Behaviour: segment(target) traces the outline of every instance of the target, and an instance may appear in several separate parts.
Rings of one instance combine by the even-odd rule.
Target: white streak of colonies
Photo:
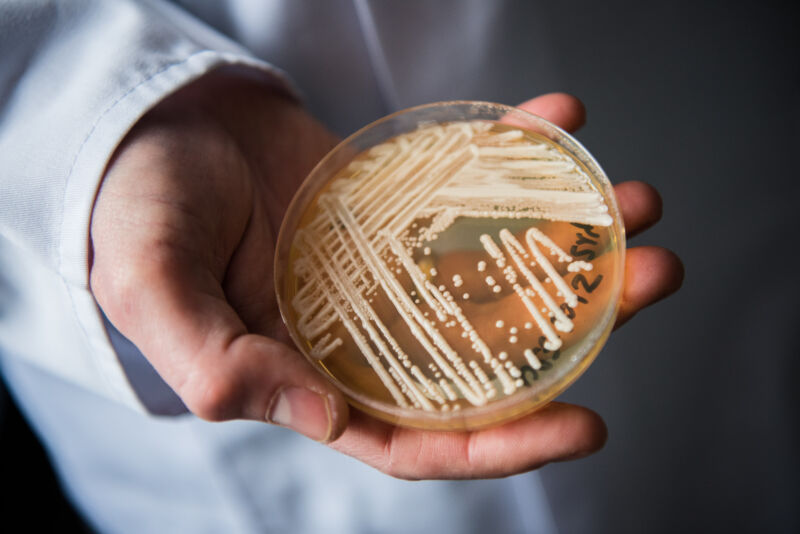
[[[437,290],[430,283],[427,287],[431,290],[435,298],[447,309],[449,314],[455,318],[455,322],[461,326],[462,332],[466,334],[473,342],[473,349],[483,355],[485,362],[489,362],[493,357],[491,351],[488,346],[477,334],[474,328],[464,314],[462,310],[450,293],[446,290],[442,293]]]
[[[399,212],[393,214],[386,227],[394,234],[402,230],[412,222],[417,216],[419,209],[429,202],[430,196],[436,191],[439,186],[443,185],[474,159],[474,155],[467,146],[441,159],[441,164],[427,172],[423,180],[419,180],[422,184],[413,191],[414,198],[405,204],[401,204],[402,208]],[[377,227],[383,226],[383,220]],[[388,219],[388,213],[383,218]]]
[[[499,360],[495,358],[490,361],[489,363],[503,387],[503,393],[506,395],[512,395],[517,389],[512,378],[503,366]]]
[[[294,273],[303,282],[291,302],[298,314],[297,329],[312,344],[311,355],[325,359],[344,343],[327,331],[339,320],[400,407],[409,405],[428,410],[434,409],[428,398],[438,402],[441,410],[460,410],[461,404],[447,405],[461,398],[476,406],[496,396],[492,379],[471,359],[468,366],[416,304],[424,301],[446,329],[458,325],[502,385],[507,396],[523,385],[518,368],[509,360],[503,366],[479,336],[445,285],[437,289],[411,258],[410,249],[434,240],[460,217],[486,217],[496,219],[532,218],[606,226],[612,223],[608,210],[585,172],[568,155],[545,143],[526,139],[520,129],[496,133],[489,121],[425,126],[370,149],[367,158],[355,160],[319,200],[320,211],[295,239],[300,253],[293,263]],[[546,337],[545,348],[555,350],[562,342],[530,300],[537,294],[547,306],[560,332],[572,324],[540,284],[522,261],[529,254],[506,229],[500,236],[514,264],[535,290],[520,287],[517,272],[488,234],[479,238]],[[366,299],[380,288],[430,357],[429,368],[438,380],[438,386],[413,364]],[[575,297],[538,248],[537,243],[549,248],[561,262],[572,260],[546,236],[533,227],[525,234],[529,250],[555,282],[559,293],[572,307]],[[393,272],[406,270],[421,297],[409,297]],[[575,261],[567,266],[569,273],[593,268],[590,263]],[[502,289],[492,277],[484,279],[496,294]],[[464,285],[460,275],[453,276],[454,287]],[[483,259],[476,264],[479,272],[487,270]],[[373,346],[390,366],[385,369]],[[430,247],[424,247],[423,254],[431,255]],[[435,277],[435,266],[427,271]],[[501,351],[500,361],[509,357]],[[390,246],[393,256],[384,251]]]
[[[495,260],[498,266],[504,265],[504,273],[508,282],[522,301],[546,339],[545,345],[550,350],[555,350],[561,347],[562,342],[547,320],[539,312],[527,291],[517,282],[517,274],[511,266],[505,266],[505,258],[502,252],[488,235],[484,234],[479,238],[485,249]],[[515,249],[514,243],[521,246],[507,229],[502,229],[501,234],[506,233],[505,240],[509,243],[508,249],[518,266],[523,270],[523,274],[530,274],[529,280],[533,284],[541,285],[535,277],[527,268]],[[541,293],[552,302],[552,298],[542,289]],[[563,316],[568,321],[570,320]]]
[[[547,211],[537,209],[532,207],[527,211],[513,211],[516,207],[511,204],[505,205],[498,201],[490,205],[488,203],[480,209],[458,209],[453,219],[458,218],[511,219],[527,219],[536,218],[555,221],[561,221],[588,224],[599,226],[608,226],[610,219],[609,215],[598,216],[582,211],[577,207],[566,207],[560,212],[556,212],[553,207]],[[420,215],[429,215],[424,210]],[[493,211],[496,207],[500,211]]]
[[[468,370],[459,356],[449,345],[439,332],[431,326],[385,265],[381,261],[376,252],[377,247],[370,247],[360,227],[354,223],[352,216],[338,197],[322,197],[319,202],[325,209],[328,204],[344,224],[344,228],[350,233],[353,242],[399,313],[416,337],[423,345],[434,360],[450,379],[454,381],[467,399],[474,405],[482,405],[486,403],[486,399],[481,390],[476,379]],[[435,348],[440,349],[455,367],[454,371]],[[435,347],[429,342],[425,332],[431,337]],[[462,377],[469,385],[463,382]]]
[[[427,394],[442,405],[446,402],[435,386],[433,382],[425,376],[423,372],[416,366],[412,366],[411,369],[412,374],[423,386]]]
[[[425,275],[412,259],[400,242],[386,233],[382,232],[383,236],[386,238],[390,248],[400,260],[407,273],[409,274],[418,294],[422,297],[426,304],[434,310],[438,319],[443,322],[446,320],[447,315],[452,315],[443,304],[445,304],[434,298],[431,292],[431,288],[435,289],[433,285],[428,281]]]
[[[350,318],[346,311],[341,305],[338,299],[340,295],[333,295],[326,284],[320,283],[322,290],[327,296],[337,311],[342,322],[369,363],[373,368],[381,381],[389,391],[399,406],[409,406],[397,384],[387,372],[356,325]],[[300,246],[304,245],[302,238],[296,243]],[[322,278],[315,272],[317,281]]]
[[[529,228],[525,236],[527,244],[536,261],[538,262],[559,290],[558,296],[563,296],[568,305],[574,308],[578,303],[577,297],[571,290],[564,280],[557,272],[552,265],[541,252],[536,243],[536,240],[550,249],[558,258],[562,262],[569,262],[573,259],[565,253],[537,228]]]
[[[343,344],[342,339],[337,337],[332,342],[328,343],[328,341],[332,334],[327,333],[314,345],[310,351],[312,356],[317,359],[323,359],[333,352],[337,348]]]
[[[317,257],[325,272],[338,290],[340,295],[344,296],[361,322],[362,326],[367,332],[370,338],[387,361],[394,372],[391,376],[399,377],[401,384],[411,393],[410,398],[415,404],[420,404],[423,409],[432,411],[433,407],[404,370],[402,360],[407,360],[408,358],[396,342],[389,334],[384,324],[377,316],[367,302],[363,299],[354,298],[357,294],[348,285],[352,283],[344,277],[340,276],[325,259],[321,252],[312,244],[306,243]],[[394,356],[371,324],[375,324],[399,356],[400,362]],[[383,367],[377,357],[371,363],[376,372]]]
[[[428,306],[435,310],[438,320],[444,323],[450,315],[460,324],[463,333],[474,338],[475,350],[481,353],[487,363],[492,357],[491,351],[482,339],[477,336],[472,325],[464,315],[461,309],[446,289],[442,292],[426,279],[424,274],[415,263],[399,241],[387,235],[387,240],[391,249],[399,259],[411,278],[418,292],[423,298]]]
[[[509,360],[505,361],[505,366],[508,371],[509,375],[514,378],[520,378],[522,375],[520,370],[516,367],[512,361]]]
[[[439,381],[439,385],[444,392],[446,396],[451,402],[457,400],[457,396],[453,388],[449,382],[446,379],[442,378]]]
[[[527,266],[524,261],[528,254],[516,238],[506,229],[500,230],[500,236],[508,252],[523,275],[531,285],[535,292],[539,296],[556,318],[555,327],[562,332],[570,332],[573,328],[573,323],[565,314],[544,287]],[[551,277],[556,279],[556,286],[560,288],[567,287],[565,283],[555,270],[550,262],[539,250],[535,242],[529,240],[527,245],[532,246],[531,251],[539,264]],[[574,303],[569,306],[577,306],[577,296]],[[525,235],[529,235],[532,227]],[[551,341],[555,342],[548,336]]]
[[[536,356],[531,349],[525,349],[524,354],[531,367],[535,370],[539,370],[542,365],[540,361]]]
[[[492,239],[488,234],[482,234],[479,239],[482,244],[487,252],[495,261],[499,263],[503,258],[503,253],[497,246]]]
[[[567,271],[574,273],[581,271],[579,270],[591,271],[593,268],[592,264],[588,263],[584,261],[572,261],[567,267]]]

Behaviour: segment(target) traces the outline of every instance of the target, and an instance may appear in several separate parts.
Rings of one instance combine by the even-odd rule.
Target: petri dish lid
[[[569,386],[592,362],[607,339],[615,320],[624,274],[625,233],[611,184],[596,161],[577,140],[548,121],[513,107],[486,102],[454,101],[418,106],[389,115],[365,127],[341,142],[313,169],[292,200],[281,227],[275,256],[275,283],[281,314],[298,349],[345,394],[352,405],[378,418],[399,425],[442,430],[474,429],[504,422],[542,407]]]

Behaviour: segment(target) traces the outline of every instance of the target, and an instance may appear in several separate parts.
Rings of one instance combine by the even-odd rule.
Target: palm
[[[391,474],[409,478],[455,478],[506,475],[598,449],[606,437],[602,420],[586,408],[554,403],[542,411],[500,427],[479,432],[439,433],[396,428],[352,410],[348,421],[345,400],[291,348],[276,305],[272,269],[276,232],[290,198],[305,175],[333,144],[333,137],[297,107],[250,84],[229,85],[212,77],[204,86],[191,88],[150,114],[129,136],[110,167],[93,214],[92,236],[95,255],[91,283],[99,303],[116,326],[137,345],[196,415],[214,420],[270,417],[276,392],[293,385],[325,400],[321,405],[309,402],[291,406],[295,429],[319,439],[337,438],[331,446]],[[678,259],[661,248],[630,249],[620,320],[677,288],[681,273]],[[661,211],[657,194],[644,184],[627,183],[616,190],[629,235],[643,229],[656,221]],[[563,95],[551,95],[526,103],[524,107],[572,130],[582,121],[581,104]],[[239,98],[221,101],[203,98],[221,88],[238,91]],[[311,426],[324,420],[329,423],[324,432]]]

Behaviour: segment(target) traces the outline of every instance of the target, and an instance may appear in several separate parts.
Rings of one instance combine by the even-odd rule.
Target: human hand
[[[294,103],[256,83],[212,74],[168,99],[142,119],[121,144],[107,170],[94,210],[91,231],[93,250],[91,286],[99,304],[115,326],[138,347],[193,413],[206,420],[252,419],[285,425],[395,476],[407,478],[457,478],[501,476],[530,469],[551,461],[587,454],[603,445],[606,430],[599,416],[584,408],[558,403],[504,426],[473,432],[430,432],[394,427],[349,409],[342,395],[294,349],[278,312],[272,282],[275,239],[283,214],[298,184],[337,140]],[[682,272],[678,258],[661,248],[641,247],[628,250],[625,287],[619,322],[678,288]],[[615,188],[629,236],[654,223],[660,215],[660,199],[651,187],[632,181]],[[545,95],[520,106],[572,131],[583,122],[583,109],[579,101],[565,95]]]
[[[410,479],[443,478],[481,478],[505,476],[534,469],[550,462],[582,458],[601,448],[605,442],[607,433],[602,419],[588,408],[552,401],[543,409],[501,426],[475,431],[451,432],[431,432],[390,425],[353,410],[346,431],[330,446],[395,476]],[[615,326],[617,328],[629,320],[641,309],[677,291],[683,280],[683,266],[675,254],[663,248],[647,246],[630,248],[626,251],[624,286]],[[629,239],[656,223],[661,217],[662,209],[660,196],[654,188],[640,181],[622,182],[614,188]],[[567,94],[548,94],[523,103],[518,107],[544,118],[570,132],[577,130],[585,121],[585,110],[581,102]]]

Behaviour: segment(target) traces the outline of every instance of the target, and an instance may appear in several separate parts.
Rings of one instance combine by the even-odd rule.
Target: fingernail
[[[332,419],[329,405],[327,399],[323,396],[310,390],[298,387],[284,387],[277,391],[270,404],[266,418],[268,422],[289,428],[317,441],[325,442],[330,438],[332,427]]]

